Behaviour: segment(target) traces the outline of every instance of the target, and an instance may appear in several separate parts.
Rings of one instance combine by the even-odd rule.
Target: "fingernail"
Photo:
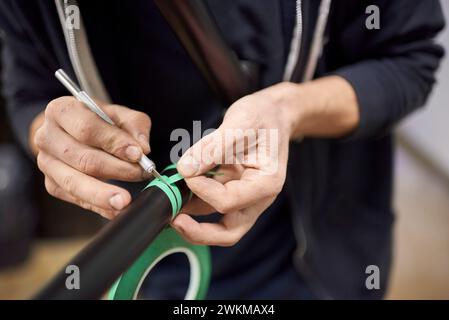
[[[139,160],[142,154],[142,152],[140,148],[135,146],[128,146],[126,150],[126,155],[128,159],[132,161],[136,161]]]
[[[200,165],[196,160],[195,158],[190,155],[186,155],[188,156],[183,157],[178,164],[178,169],[183,176],[185,177],[189,177],[194,175],[198,170],[200,166]]]
[[[115,195],[109,199],[109,202],[112,207],[117,210],[120,210],[124,208],[124,202],[123,197],[119,194],[117,194]]]
[[[148,146],[148,150],[149,148],[150,150],[149,141],[148,137],[143,134],[140,134],[138,137],[138,141],[142,144]]]

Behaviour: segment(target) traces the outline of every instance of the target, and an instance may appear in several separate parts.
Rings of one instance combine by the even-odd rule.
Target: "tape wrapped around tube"
[[[183,253],[187,256],[190,266],[190,277],[189,286],[185,298],[187,300],[197,300],[204,299],[207,293],[211,272],[211,262],[209,248],[206,246],[200,246],[191,244],[186,241],[171,227],[166,227],[155,239],[135,262],[115,283],[110,290],[108,296],[109,300],[124,300],[137,299],[141,287],[145,279],[153,268],[163,259],[169,255],[176,253]],[[156,187],[162,190],[168,198],[172,207],[172,218],[175,218],[183,205],[181,192],[175,183],[183,179],[177,172],[169,176],[163,175],[164,179],[170,183],[170,187],[158,179],[152,180],[144,189]],[[172,164],[165,169],[162,173],[176,170],[176,165]]]

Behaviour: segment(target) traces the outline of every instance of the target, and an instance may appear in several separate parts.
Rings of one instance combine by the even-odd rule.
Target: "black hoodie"
[[[434,75],[443,54],[442,48],[434,43],[433,38],[445,26],[442,11],[438,0],[377,0],[371,1],[349,0],[333,0],[322,37],[315,30],[323,2],[316,0],[238,0],[232,1],[208,0],[209,5],[228,43],[240,59],[255,62],[261,71],[260,88],[282,81],[297,13],[296,4],[300,4],[302,16],[302,33],[299,59],[290,81],[301,82],[314,61],[311,48],[314,38],[318,37],[318,49],[322,48],[316,68],[312,68],[315,77],[331,74],[342,76],[352,84],[358,97],[361,119],[359,127],[351,135],[341,139],[321,139],[307,138],[300,142],[292,142],[286,187],[281,197],[288,200],[297,246],[294,255],[296,269],[319,298],[380,298],[385,291],[389,275],[393,219],[392,188],[393,147],[391,128],[408,114],[424,104],[435,80]],[[118,7],[132,1],[83,1],[79,2],[93,56],[104,86],[112,101],[143,109],[153,118],[152,149],[159,151],[154,156],[158,163],[168,162],[169,131],[194,120],[208,121],[221,111],[221,104],[216,101],[171,33],[150,27],[158,17],[148,18],[148,24],[121,16]],[[4,90],[13,127],[23,146],[27,148],[28,129],[31,121],[53,99],[66,93],[52,75],[61,66],[75,77],[54,1],[0,0],[0,27],[4,32]],[[365,285],[366,271],[368,265],[378,265],[381,275],[381,290],[368,290]],[[379,6],[381,21],[379,30],[369,30],[365,24],[368,15],[365,9],[370,5]],[[153,50],[140,51],[136,44],[145,40],[144,35],[150,35],[158,41],[145,45]],[[126,34],[125,29],[149,28],[142,33]],[[152,70],[146,78],[139,71],[143,64]],[[125,70],[136,70],[136,80],[125,76]],[[148,88],[154,88],[151,104],[147,101]],[[160,64],[143,63],[147,58]],[[257,237],[251,245],[258,246]],[[281,249],[283,243],[273,243]]]

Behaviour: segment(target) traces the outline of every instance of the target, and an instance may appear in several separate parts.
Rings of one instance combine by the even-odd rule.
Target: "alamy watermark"
[[[76,5],[69,5],[64,8],[65,18],[65,27],[69,30],[79,30],[81,21],[80,14],[80,8]],[[376,5],[368,5],[365,10],[365,14],[368,15],[365,21],[365,27],[369,30],[378,30],[381,28],[380,23],[380,8]]]
[[[378,6],[374,5],[371,5],[366,8],[365,12],[368,16],[365,21],[365,25],[368,30],[378,30],[381,28],[380,23],[380,10]]]
[[[65,270],[65,273],[68,274],[67,279],[66,277],[65,285],[68,290],[79,290],[80,288],[80,270],[78,266],[74,265],[68,265]]]
[[[217,129],[210,129],[206,130],[202,133],[200,121],[194,121],[192,133],[185,129],[179,128],[172,131],[170,138],[171,142],[177,142],[172,148],[170,154],[170,160],[174,163],[178,162],[181,156],[188,151],[195,156],[188,158],[192,161],[200,162],[206,165],[219,165],[238,164],[250,166],[264,166],[263,174],[269,175],[276,173],[278,169],[279,159],[279,130],[262,128],[260,129],[244,129],[234,128],[215,130]],[[201,139],[201,143],[194,143]]]
[[[69,30],[79,30],[81,21],[80,16],[80,10],[78,6],[76,5],[70,5],[65,8],[65,27]]]
[[[378,266],[376,265],[370,265],[366,267],[365,272],[368,276],[365,281],[365,287],[369,290],[379,290],[380,288],[380,270]]]

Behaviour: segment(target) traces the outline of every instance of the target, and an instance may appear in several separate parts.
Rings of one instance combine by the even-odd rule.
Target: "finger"
[[[238,242],[245,233],[245,228],[240,224],[240,228],[228,229],[223,223],[199,223],[187,214],[179,214],[172,223],[173,228],[186,240],[191,243],[199,245],[227,246],[231,246]]]
[[[86,210],[95,212],[107,219],[112,219],[119,214],[119,211],[113,210],[106,210],[102,208],[98,207],[82,201],[74,197],[65,191],[50,178],[47,176],[45,179],[45,186],[48,193],[54,197],[66,202],[74,204]]]
[[[224,214],[252,206],[263,199],[273,197],[280,193],[283,184],[280,179],[274,179],[271,177],[262,175],[255,169],[246,169],[240,180],[232,180],[223,184],[213,179],[203,176],[185,179],[188,186],[193,193],[216,209],[219,212]]]
[[[150,153],[151,150],[149,142],[150,140],[151,120],[149,116],[145,113],[128,108],[123,106],[117,105],[105,105],[102,107],[115,123],[118,127],[126,131],[137,141],[138,141],[144,153],[146,154]]]
[[[112,179],[124,181],[140,181],[149,178],[149,174],[142,170],[140,166],[129,162],[121,160],[99,149],[84,145],[77,141],[58,126],[47,123],[41,127],[35,136],[36,143],[40,150],[44,151],[67,164],[73,168],[88,175],[102,179]]]
[[[131,197],[128,191],[119,187],[105,183],[78,171],[44,152],[40,152],[37,159],[39,169],[52,179],[65,191],[74,197],[86,203],[108,210],[120,210],[126,207],[131,202]]]
[[[216,210],[210,205],[201,199],[195,196],[193,196],[191,200],[185,205],[182,208],[180,212],[183,213],[191,215],[205,215],[210,214],[216,212]]]
[[[201,199],[194,195],[191,200],[181,209],[181,212],[192,215],[206,215],[217,211],[210,205]],[[234,166],[228,166],[224,165],[217,170],[212,177],[214,179],[222,184],[235,179],[239,179],[241,175],[241,168]]]
[[[137,162],[142,157],[142,149],[139,143],[128,133],[116,126],[113,126],[104,121],[97,115],[88,109],[85,105],[73,98],[69,97],[62,97],[51,102],[47,107],[45,113],[46,117],[54,121],[66,131],[70,135],[80,142],[95,147],[99,148],[121,159],[133,162]]]
[[[226,246],[231,246],[237,243],[249,230],[257,217],[253,217],[246,215],[238,211],[231,214],[224,216],[219,223],[199,223],[187,214],[179,214],[172,223],[172,225],[184,239],[194,244],[203,245]]]
[[[200,223],[198,222],[188,215],[180,213],[171,224],[186,240],[194,244],[224,246],[231,246],[237,243],[252,227],[256,222],[258,218],[272,203],[275,199],[265,199],[256,205],[246,209],[233,212],[223,216],[219,223]]]
[[[204,137],[190,148],[181,158],[178,164],[178,171],[186,178],[202,175],[217,165],[233,165],[245,163],[245,159],[248,158],[248,152],[254,153],[257,143],[257,137],[254,130],[240,130],[232,127],[228,127],[223,123],[219,128],[212,133]],[[255,167],[255,164],[250,165]]]
[[[218,129],[212,133],[204,137],[185,152],[185,153],[181,158],[177,165],[177,170],[183,177],[187,178],[197,176],[205,173],[218,165],[223,163],[222,159],[224,154],[224,146],[222,142],[222,136]]]

